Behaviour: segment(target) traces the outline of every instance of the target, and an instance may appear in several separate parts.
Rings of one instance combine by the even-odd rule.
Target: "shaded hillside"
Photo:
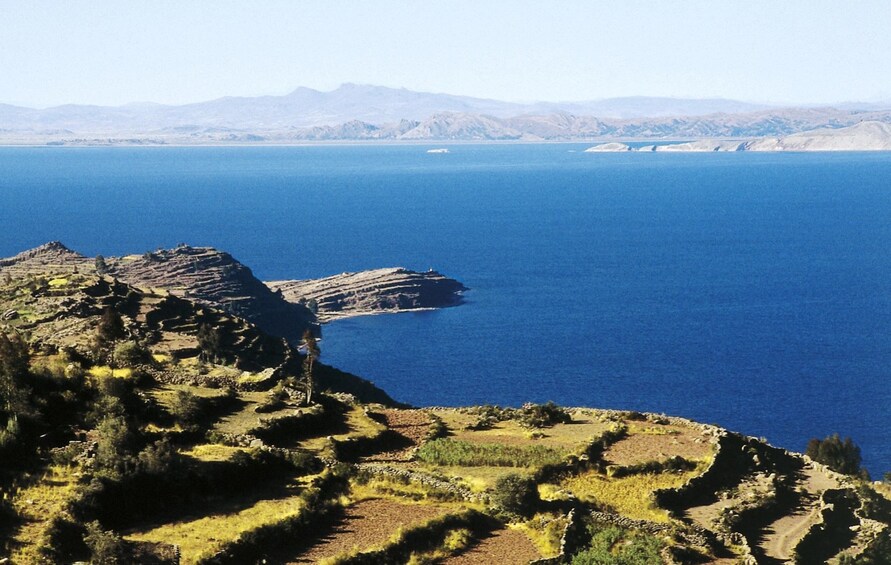
[[[461,300],[461,293],[468,290],[462,283],[431,270],[423,273],[401,268],[387,268],[351,273],[347,273],[319,279],[305,280],[275,281],[265,283],[272,289],[279,292],[290,303],[311,304],[316,308],[319,320],[324,322],[339,318],[360,315],[446,307],[457,305]]]

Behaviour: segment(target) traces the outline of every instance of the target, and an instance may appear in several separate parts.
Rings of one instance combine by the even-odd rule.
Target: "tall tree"
[[[30,353],[28,345],[20,335],[16,333],[8,335],[0,332],[0,402],[0,410],[5,411],[8,416],[13,416],[24,408],[27,396],[26,381],[29,368]]]
[[[315,360],[320,356],[320,350],[317,339],[311,330],[307,329],[303,335],[303,341],[301,345],[304,350],[305,356],[303,364],[303,382],[306,393],[306,405],[310,404],[313,391],[314,381],[313,369]]]
[[[127,334],[123,320],[119,313],[113,307],[107,307],[103,312],[98,324],[96,334],[96,346],[99,353],[103,354],[109,358],[109,363],[113,368],[114,362],[114,346],[117,341],[124,338]]]

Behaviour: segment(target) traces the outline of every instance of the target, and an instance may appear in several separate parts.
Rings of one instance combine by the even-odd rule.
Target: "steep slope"
[[[173,249],[131,256],[106,259],[109,273],[135,286],[164,289],[177,296],[186,297],[197,302],[218,308],[253,322],[268,333],[296,343],[301,337],[304,330],[314,326],[314,315],[302,305],[289,303],[273,292],[254,276],[251,270],[226,253],[211,248],[182,245]]]
[[[462,293],[468,289],[458,281],[446,277],[435,271],[417,272],[401,268],[386,268],[352,273],[346,273],[320,279],[307,280],[274,281],[266,283],[271,289],[281,293],[286,301],[303,304],[314,302],[317,308],[319,320],[323,322],[339,318],[359,315],[454,306],[460,303]]]

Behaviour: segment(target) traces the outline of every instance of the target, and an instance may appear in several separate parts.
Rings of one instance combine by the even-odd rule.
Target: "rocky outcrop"
[[[314,315],[303,305],[286,301],[256,278],[250,270],[227,253],[212,248],[181,245],[177,248],[121,257],[106,257],[101,262],[94,258],[88,258],[69,249],[60,242],[51,242],[6,259],[0,259],[0,274],[8,274],[13,277],[80,274],[107,275],[138,288],[160,290],[245,319],[274,337],[283,337],[294,343],[299,341],[305,329],[317,327]]]
[[[417,272],[402,268],[386,268],[352,273],[346,273],[320,279],[306,280],[275,281],[266,283],[272,291],[280,292],[283,299],[295,304],[308,304],[317,311],[318,319],[323,322],[345,317],[411,310],[439,308],[457,305],[461,302],[463,292],[468,290],[464,285],[435,271]]]
[[[314,315],[305,307],[296,303],[289,303],[273,292],[254,276],[250,269],[233,258],[230,254],[207,247],[195,247],[181,245],[173,249],[117,258],[106,258],[109,273],[136,287],[163,289],[175,295],[236,315],[254,323],[266,332],[277,337],[283,337],[294,343],[299,341],[304,330],[315,325]]]
[[[79,269],[90,269],[94,261],[68,248],[60,242],[53,241],[22,252],[10,258],[0,259],[0,272],[12,276],[23,276],[39,274],[68,272]]]

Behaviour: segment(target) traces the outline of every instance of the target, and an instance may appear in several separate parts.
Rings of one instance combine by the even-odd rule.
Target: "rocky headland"
[[[464,285],[433,270],[419,272],[397,267],[341,274],[319,279],[274,281],[265,283],[273,290],[280,292],[287,302],[308,305],[315,311],[320,322],[325,322],[341,318],[354,316],[440,308],[458,305],[462,299],[462,293],[468,290]]]
[[[680,143],[655,144],[633,147],[625,143],[613,142],[595,145],[584,151],[589,153],[610,152],[732,152],[742,151],[775,152],[876,151],[891,151],[891,124],[877,121],[866,121],[848,127],[834,128],[822,128],[781,137],[767,137],[751,140],[724,140],[706,139]]]

